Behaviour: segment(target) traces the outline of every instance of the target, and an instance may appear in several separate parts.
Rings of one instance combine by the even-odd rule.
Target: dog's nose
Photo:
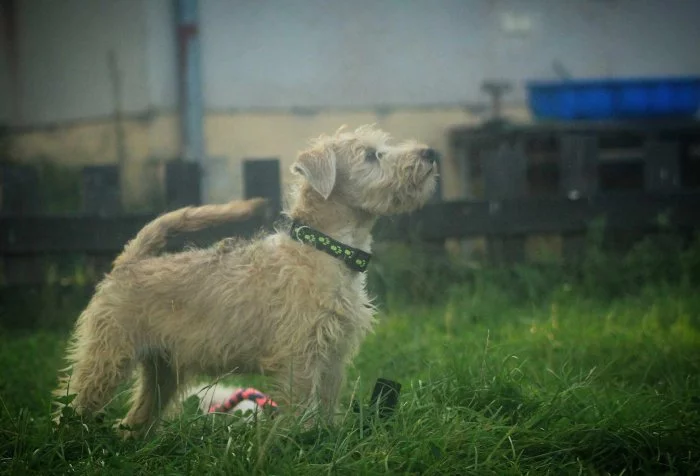
[[[438,157],[438,153],[435,149],[431,148],[421,149],[420,156],[421,158],[428,161],[432,164],[436,162],[437,162]]]

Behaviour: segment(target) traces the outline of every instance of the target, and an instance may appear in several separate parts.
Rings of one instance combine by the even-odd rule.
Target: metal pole
[[[203,107],[201,61],[199,30],[199,10],[198,0],[175,0],[177,29],[180,100],[182,136],[182,153],[185,160],[201,163],[205,155],[205,149],[203,133]]]

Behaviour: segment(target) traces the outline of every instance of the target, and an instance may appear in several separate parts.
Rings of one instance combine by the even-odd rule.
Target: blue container
[[[632,79],[544,81],[532,81],[527,83],[528,102],[533,115],[539,119],[573,120],[578,119],[598,120],[605,119],[632,119],[686,117],[691,117],[697,112],[700,105],[700,77],[685,77],[683,78],[648,78]]]

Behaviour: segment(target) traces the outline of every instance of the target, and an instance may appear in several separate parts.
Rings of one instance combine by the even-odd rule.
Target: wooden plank
[[[377,239],[440,241],[446,238],[462,238],[482,236],[514,236],[532,233],[578,233],[586,231],[591,221],[606,216],[608,229],[629,230],[654,230],[658,215],[667,211],[670,225],[685,228],[700,228],[700,192],[677,192],[660,194],[623,193],[598,195],[587,200],[572,201],[565,198],[510,199],[497,202],[477,201],[458,201],[427,205],[418,212],[381,219],[375,229]],[[120,251],[128,240],[132,238],[154,215],[133,215],[109,217],[89,216],[0,216],[0,254],[60,253],[65,252],[108,253]],[[187,242],[208,243],[226,236],[250,236],[262,228],[270,226],[261,216],[243,222],[226,224],[198,232],[175,237],[167,249],[175,249]]]
[[[503,132],[523,134],[539,134],[544,133],[564,134],[575,133],[596,134],[623,131],[646,134],[650,132],[660,133],[671,135],[697,134],[700,130],[700,121],[693,119],[683,119],[677,120],[630,121],[539,121],[529,124],[508,124],[503,128]],[[471,126],[455,126],[448,131],[448,139],[451,147],[459,147],[465,142],[474,140],[476,138],[493,136],[493,132],[482,128]]]
[[[658,216],[669,211],[669,224],[682,228],[700,228],[700,192],[689,192],[658,195],[627,193],[600,195],[586,200],[574,201],[564,198],[513,199],[496,202],[445,202],[439,205],[428,205],[419,212],[390,219],[380,220],[375,229],[377,239],[405,240],[412,236],[424,240],[439,240],[447,237],[462,238],[488,235],[497,236],[509,236],[536,233],[585,233],[593,220],[602,217],[607,217],[607,227],[612,230],[655,230]]]
[[[133,215],[108,217],[102,216],[75,216],[36,216],[30,217],[0,216],[0,254],[20,254],[81,252],[92,254],[118,253],[124,246],[155,215]],[[251,236],[266,224],[261,217],[254,217],[246,221],[221,225],[197,232],[179,235],[170,240],[168,249],[176,249],[187,243],[192,242],[202,246],[227,236]]]

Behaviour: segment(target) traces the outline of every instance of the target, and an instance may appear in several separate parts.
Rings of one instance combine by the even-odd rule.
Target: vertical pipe
[[[115,141],[116,147],[116,159],[120,175],[123,176],[125,172],[126,155],[125,138],[122,109],[122,99],[123,95],[122,86],[122,77],[120,72],[116,53],[114,49],[110,49],[107,56],[107,63],[109,75],[113,90],[114,112]]]
[[[4,37],[1,39],[6,49],[7,63],[11,90],[8,92],[11,97],[11,120],[14,122],[21,122],[22,118],[20,116],[20,103],[21,95],[19,79],[18,24],[18,19],[19,9],[18,0],[0,0],[0,31],[4,31]]]
[[[199,26],[199,15],[198,0],[175,0],[175,6],[177,27],[178,57],[179,66],[178,73],[182,137],[182,152],[185,160],[192,161],[201,164],[204,158],[205,152],[203,133],[203,107]]]

